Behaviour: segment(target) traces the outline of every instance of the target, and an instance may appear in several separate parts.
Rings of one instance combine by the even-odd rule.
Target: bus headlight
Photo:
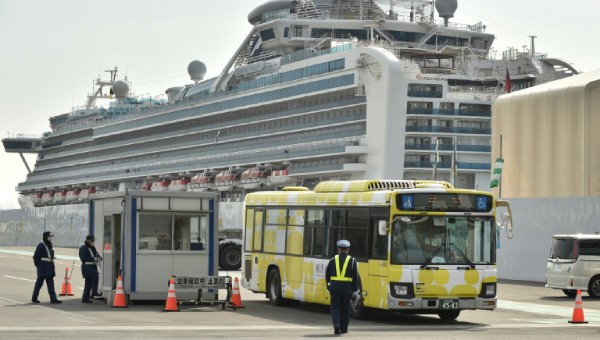
[[[414,291],[412,283],[405,283],[394,282],[390,283],[390,291],[392,296],[396,298],[413,298],[414,296]]]
[[[480,297],[488,298],[495,297],[496,295],[496,283],[483,283],[480,295]]]

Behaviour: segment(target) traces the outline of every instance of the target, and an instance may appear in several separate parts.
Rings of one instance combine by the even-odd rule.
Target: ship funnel
[[[458,5],[456,0],[437,0],[435,3],[435,7],[440,17],[444,18],[444,26],[448,28],[448,20],[453,17]]]
[[[194,61],[190,62],[187,69],[191,79],[192,80],[196,82],[202,80],[206,74],[207,70],[207,69],[206,65],[202,62],[198,60],[192,60]]]
[[[164,92],[166,93],[168,98],[168,102],[171,103],[175,102],[179,97],[184,88],[183,86],[178,86],[180,87],[173,87],[169,88]]]

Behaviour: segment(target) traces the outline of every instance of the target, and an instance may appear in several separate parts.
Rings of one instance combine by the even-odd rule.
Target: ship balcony
[[[336,163],[327,164],[327,160],[322,160],[320,161],[307,162],[296,165],[294,163],[289,169],[289,176],[293,177],[296,176],[335,175],[349,174],[363,172],[367,171],[367,167],[365,163]]]
[[[491,169],[491,163],[477,163],[461,162],[457,162],[458,172],[466,170],[472,172],[489,172]],[[433,169],[433,163],[429,161],[430,162],[414,161],[405,161],[404,164],[405,170],[410,169],[410,170],[419,169]],[[442,162],[437,164],[437,169],[451,169],[451,162]]]
[[[458,144],[457,147],[457,151],[463,152],[491,153],[491,145],[462,145]],[[411,150],[434,151],[435,149],[435,144],[425,143],[419,144],[405,144],[405,150]],[[453,144],[439,144],[438,150],[443,151],[453,151]]]
[[[433,133],[441,133],[464,134],[489,135],[491,135],[491,128],[479,128],[457,127],[433,126],[406,126],[406,132]]]

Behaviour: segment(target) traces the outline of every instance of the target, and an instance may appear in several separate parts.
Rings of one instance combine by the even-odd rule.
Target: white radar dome
[[[457,0],[437,0],[435,3],[436,10],[438,11],[440,17],[445,18],[451,18],[453,17],[458,5]]]
[[[113,92],[116,97],[119,98],[124,98],[128,95],[129,91],[129,86],[127,82],[122,80],[119,80],[115,81],[112,87]]]
[[[187,69],[191,79],[195,81],[199,81],[203,79],[206,74],[207,70],[207,69],[206,65],[202,62],[198,60],[192,60],[194,61],[190,62]]]

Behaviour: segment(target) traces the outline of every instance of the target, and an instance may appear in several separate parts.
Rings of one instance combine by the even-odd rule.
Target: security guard
[[[58,300],[56,294],[54,286],[55,266],[54,261],[55,257],[52,242],[54,234],[49,231],[43,232],[43,240],[37,246],[33,256],[34,264],[37,269],[37,279],[34,288],[31,301],[36,304],[41,302],[38,299],[40,290],[45,280],[51,301],[54,304],[62,303],[62,301]]]
[[[98,292],[92,292],[93,288],[95,291],[97,288],[99,275],[98,274],[98,264],[102,259],[95,249],[94,244],[95,239],[94,235],[88,235],[83,245],[79,249],[79,256],[82,263],[81,267],[83,278],[84,276],[85,281],[82,299],[82,303],[93,303],[89,298],[95,295],[99,295]]]
[[[343,334],[348,332],[348,327],[350,315],[350,305],[353,293],[359,290],[358,270],[356,260],[349,255],[350,242],[346,240],[339,240],[337,243],[339,254],[330,260],[326,272],[326,279],[331,298],[331,313],[334,329],[334,334]]]

